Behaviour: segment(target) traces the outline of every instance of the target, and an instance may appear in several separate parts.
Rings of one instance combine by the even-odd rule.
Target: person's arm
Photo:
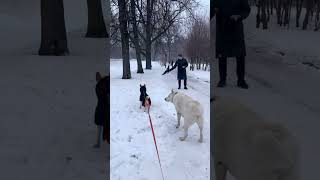
[[[173,70],[177,67],[177,61],[176,61],[173,67],[169,69],[168,73],[169,72]]]
[[[163,75],[173,70],[177,67],[177,62],[176,62],[173,67],[169,69],[169,65],[168,68],[162,75]]]

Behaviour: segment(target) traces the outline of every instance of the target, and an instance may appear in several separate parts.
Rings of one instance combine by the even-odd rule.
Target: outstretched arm
[[[167,71],[169,72],[173,70],[177,67],[177,62],[175,62],[174,66]]]
[[[177,67],[177,62],[176,62],[173,67],[169,69],[169,66],[168,69],[161,75],[163,75],[173,70]]]

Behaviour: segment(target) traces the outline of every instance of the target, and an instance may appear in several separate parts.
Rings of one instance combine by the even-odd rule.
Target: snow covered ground
[[[65,57],[41,57],[34,55],[17,54],[13,56],[1,56],[0,67],[0,92],[1,96],[0,107],[1,120],[0,125],[0,167],[1,171],[0,179],[16,180],[21,179],[33,179],[38,180],[42,179],[53,180],[59,179],[63,180],[78,179],[106,179],[107,169],[107,145],[98,150],[92,149],[96,136],[96,128],[94,124],[94,111],[96,100],[94,88],[95,84],[95,71],[101,71],[105,75],[106,65],[104,57],[95,55],[93,50],[91,57],[87,50],[85,56],[72,55]],[[95,43],[91,40],[87,41],[76,35],[72,35],[71,42],[74,52],[80,52],[86,49],[83,45],[99,46],[106,42],[99,40]]]
[[[309,23],[310,25],[307,30],[302,30],[301,26],[302,24],[305,13],[305,11],[302,11],[302,16],[300,20],[300,28],[295,28],[295,16],[291,16],[290,27],[279,27],[276,23],[276,15],[272,16],[270,20],[268,30],[257,29],[255,25],[256,17],[255,17],[257,10],[255,7],[252,7],[251,14],[245,22],[246,26],[245,31],[246,31],[247,43],[250,47],[254,47],[256,51],[261,51],[270,53],[278,56],[282,56],[283,60],[287,63],[294,64],[299,64],[303,66],[301,63],[305,61],[312,62],[316,64],[320,67],[320,53],[319,49],[320,41],[320,32],[314,32],[312,24],[313,20]],[[296,15],[295,14],[295,9],[292,9],[292,15]]]
[[[147,114],[141,109],[139,109],[139,82],[145,82],[147,86],[147,92],[150,96],[152,100],[151,115],[155,132],[164,174],[166,180],[174,180],[178,179],[189,180],[208,180],[210,176],[210,132],[209,77],[209,72],[205,72],[206,76],[200,71],[201,77],[205,77],[206,81],[199,79],[195,76],[196,72],[192,73],[188,73],[188,84],[189,90],[181,90],[200,102],[203,106],[205,110],[204,139],[204,143],[198,143],[199,134],[199,130],[196,124],[189,129],[189,136],[186,141],[182,142],[178,139],[183,133],[182,128],[176,129],[176,114],[173,104],[167,103],[164,99],[170,92],[172,88],[177,88],[176,71],[173,71],[166,75],[161,75],[166,69],[154,61],[152,70],[145,70],[145,74],[136,74],[136,61],[131,61],[132,79],[128,80],[121,79],[122,75],[122,61],[116,60],[112,60],[110,65],[111,83],[111,154],[111,180],[118,180],[122,179],[133,180],[158,180],[162,179],[159,165],[151,131]]]
[[[81,180],[95,179],[100,180],[108,179],[108,147],[104,144],[101,149],[92,149],[96,136],[96,127],[94,123],[94,111],[97,99],[95,93],[95,72],[99,71],[106,75],[108,69],[107,65],[108,53],[107,39],[90,39],[84,38],[86,27],[86,2],[78,3],[78,0],[65,1],[66,19],[70,56],[62,57],[48,57],[35,55],[40,45],[40,1],[36,0],[25,1],[21,0],[6,0],[1,2],[0,11],[0,40],[0,150],[0,179],[11,180],[31,179],[36,180],[70,180],[74,179]]]
[[[283,123],[296,136],[301,148],[301,180],[318,179],[318,165],[320,158],[318,154],[320,151],[320,142],[314,138],[319,137],[320,115],[320,98],[319,94],[320,90],[320,70],[301,63],[305,61],[310,61],[319,62],[320,53],[319,48],[320,37],[319,32],[315,32],[311,30],[302,31],[292,27],[289,31],[285,28],[280,28],[273,24],[269,30],[255,29],[255,8],[245,23],[247,41],[247,59],[246,74],[250,89],[243,90],[236,87],[235,59],[228,60],[228,86],[225,88],[215,88],[217,82],[219,77],[217,67],[219,63],[215,60],[211,78],[213,94],[220,96],[231,96],[240,100],[267,120],[279,122]],[[212,34],[214,31],[214,24],[211,25]],[[210,39],[214,39],[214,33]]]

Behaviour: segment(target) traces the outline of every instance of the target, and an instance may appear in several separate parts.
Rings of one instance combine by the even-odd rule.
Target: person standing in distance
[[[179,54],[178,56],[178,60],[175,63],[172,68],[169,69],[169,68],[161,75],[163,75],[173,70],[177,67],[178,67],[177,75],[178,85],[178,89],[181,89],[181,80],[184,80],[184,89],[188,89],[187,86],[187,80],[186,69],[188,66],[188,61],[181,55],[183,54]]]
[[[241,88],[248,89],[249,87],[245,79],[245,61],[246,51],[244,33],[243,20],[249,16],[251,10],[249,5],[248,0],[211,0],[211,14],[210,12],[211,19],[216,15],[216,57],[219,61],[219,71],[220,79],[216,87],[226,87],[227,67],[227,58],[232,57],[236,57],[237,63],[237,68],[236,70],[238,79],[237,86]]]

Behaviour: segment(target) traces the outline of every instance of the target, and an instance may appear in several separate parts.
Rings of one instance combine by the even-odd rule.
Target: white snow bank
[[[172,88],[177,88],[176,71],[163,76],[161,75],[165,69],[154,61],[152,70],[145,70],[145,74],[136,74],[136,61],[131,61],[132,73],[133,78],[129,80],[122,80],[122,62],[113,60],[110,67],[111,77],[111,162],[111,180],[123,179],[134,180],[158,180],[162,179],[152,135],[147,114],[141,109],[139,109],[139,82],[146,82],[147,88],[147,92],[150,96],[152,100],[151,115],[156,136],[162,165],[166,180],[184,179],[185,180],[207,180],[210,176],[210,121],[209,90],[209,83],[202,83],[190,74],[189,90],[183,91],[199,101],[205,107],[204,143],[198,143],[199,134],[199,130],[196,124],[189,129],[189,136],[186,141],[181,142],[178,138],[184,134],[182,128],[176,129],[176,113],[172,104],[165,102],[164,98],[167,96]]]

